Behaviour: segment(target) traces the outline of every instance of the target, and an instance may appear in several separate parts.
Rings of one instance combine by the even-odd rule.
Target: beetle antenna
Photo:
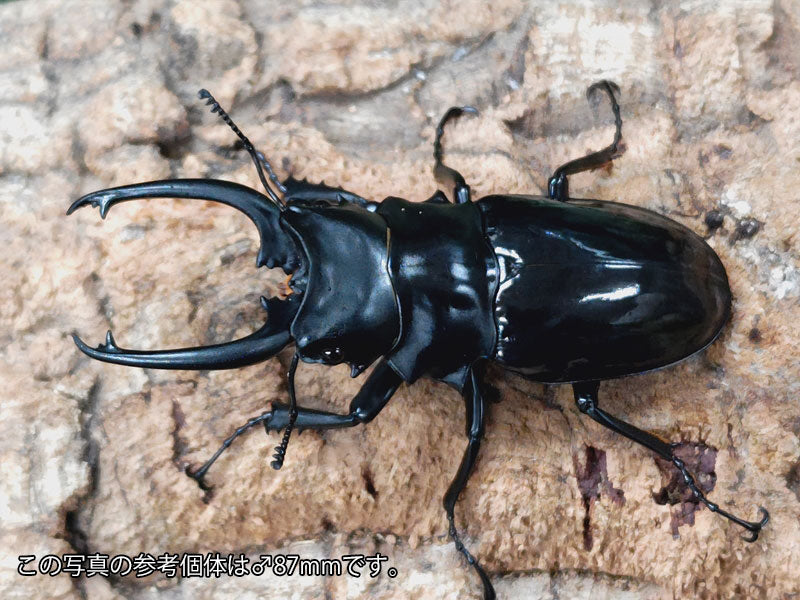
[[[263,169],[266,169],[270,179],[277,188],[282,194],[286,194],[286,189],[274,172],[270,164],[263,154],[255,149],[251,141],[247,138],[233,121],[227,113],[216,100],[210,92],[205,89],[201,89],[198,93],[199,98],[207,100],[206,104],[211,106],[211,112],[219,114],[222,119],[232,130],[239,138],[250,155],[255,165],[262,184],[273,203],[283,210],[286,206],[268,183]]]
[[[293,428],[298,415],[294,382],[295,374],[298,364],[299,355],[295,353],[292,360],[288,375],[288,388],[290,401],[289,420],[282,439],[281,443],[276,447],[271,465],[275,470],[279,470],[283,465],[285,455]]]

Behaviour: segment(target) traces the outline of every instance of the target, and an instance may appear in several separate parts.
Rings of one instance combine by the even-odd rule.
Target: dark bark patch
[[[662,475],[662,488],[652,496],[657,504],[664,505],[669,504],[672,508],[671,512],[672,516],[671,523],[673,535],[677,538],[679,527],[683,525],[693,526],[695,521],[694,514],[700,507],[700,503],[685,484],[682,475],[672,463],[659,457],[655,457],[656,463]],[[687,469],[693,476],[699,489],[706,495],[714,489],[716,482],[715,466],[717,450],[702,443],[688,442],[681,442],[673,447],[674,454],[684,462]]]
[[[796,496],[800,501],[800,460],[793,465],[786,478],[787,486]]]
[[[374,499],[378,497],[378,492],[375,487],[372,473],[368,467],[365,467],[362,471],[361,475],[363,480],[365,489],[370,496]]]
[[[583,542],[585,551],[591,550],[593,546],[593,538],[591,530],[591,506],[601,494],[605,494],[614,502],[621,505],[625,503],[624,492],[620,489],[614,487],[608,478],[606,452],[591,446],[586,446],[585,453],[585,460],[582,466],[576,458],[576,475],[579,489],[582,497],[585,513],[583,524]]]

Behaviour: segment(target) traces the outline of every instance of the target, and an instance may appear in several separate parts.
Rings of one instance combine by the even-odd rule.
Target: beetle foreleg
[[[386,361],[381,360],[374,369],[352,400],[347,414],[341,414],[304,408],[298,408],[297,418],[295,422],[296,429],[300,432],[307,429],[320,430],[350,427],[367,423],[374,419],[385,406],[402,383],[402,379],[389,365]],[[273,403],[273,417],[264,423],[266,431],[278,431],[288,427],[291,411],[288,405]]]
[[[619,92],[619,87],[614,83],[606,80],[602,80],[591,85],[587,90],[587,98],[590,99],[597,90],[604,90],[609,96],[612,110],[614,115],[616,128],[614,138],[611,145],[601,150],[571,161],[557,168],[548,182],[548,194],[549,198],[562,201],[568,201],[569,193],[567,176],[581,172],[596,169],[610,162],[620,154],[619,145],[621,138],[622,123],[619,106],[613,92]]]
[[[300,407],[296,407],[296,415],[293,426],[299,433],[307,429],[320,430],[350,427],[371,421],[384,407],[402,382],[402,378],[384,361],[380,361],[351,402],[349,414],[339,414]],[[263,423],[267,432],[287,429],[292,421],[292,410],[289,405],[274,403],[271,409],[260,415],[251,419],[232,434],[206,463],[191,476],[200,482],[211,466],[226,448],[230,446],[234,439],[259,423]]]
[[[709,509],[734,522],[749,531],[752,535],[742,538],[749,542],[754,542],[758,537],[760,531],[769,519],[769,513],[762,507],[758,507],[762,518],[757,523],[744,520],[722,509],[716,504],[708,500],[701,490],[697,486],[694,479],[685,466],[684,462],[673,453],[673,446],[648,433],[614,417],[598,407],[598,395],[599,381],[573,384],[574,396],[579,410],[604,426],[648,448],[673,464],[681,473],[685,482],[696,499],[706,505]]]
[[[214,454],[200,469],[189,474],[197,481],[201,482],[209,469],[217,459],[231,444],[237,437],[256,425],[262,422],[268,421],[272,416],[272,410],[269,410],[256,417],[252,418],[246,423],[235,430],[233,434],[226,439],[218,450]]]
[[[457,171],[443,164],[443,151],[441,141],[446,123],[450,120],[465,114],[477,115],[478,111],[473,107],[466,106],[462,107],[451,107],[442,118],[437,126],[434,144],[434,155],[435,163],[433,172],[437,182],[445,186],[453,187],[453,198],[456,204],[458,204],[470,202],[470,188],[466,183],[464,177]]]
[[[495,591],[487,574],[480,564],[467,549],[460,539],[454,520],[454,508],[459,495],[466,485],[475,464],[484,430],[485,402],[480,392],[475,372],[471,371],[471,385],[465,397],[467,410],[468,444],[458,470],[443,499],[443,505],[446,512],[449,524],[449,535],[453,539],[456,549],[465,556],[469,564],[473,566],[480,577],[484,588],[484,600],[495,600]]]

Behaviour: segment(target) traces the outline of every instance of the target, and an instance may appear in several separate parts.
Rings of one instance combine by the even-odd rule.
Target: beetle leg
[[[272,410],[268,410],[260,415],[251,419],[246,423],[235,430],[233,434],[226,439],[218,450],[214,454],[200,469],[190,474],[197,482],[202,482],[206,473],[213,463],[217,460],[224,450],[226,450],[236,438],[251,428],[262,422],[268,421],[272,416]]]
[[[384,361],[380,361],[351,402],[349,414],[339,414],[297,407],[293,427],[300,432],[307,429],[319,430],[349,427],[370,422],[383,409],[402,382],[402,378]],[[197,481],[201,481],[211,466],[234,439],[259,423],[263,423],[267,432],[287,429],[292,421],[292,410],[289,405],[274,403],[271,409],[258,416],[251,419],[235,431],[203,466],[192,474]],[[290,392],[293,387],[290,381]]]
[[[381,360],[373,370],[351,402],[348,414],[341,414],[309,409],[299,408],[295,426],[300,432],[307,429],[320,430],[349,427],[368,423],[376,417],[392,397],[403,380],[385,360]],[[290,416],[289,406],[275,403],[273,407],[273,418],[264,423],[266,431],[284,429],[288,424]]]
[[[450,120],[465,114],[477,115],[478,111],[474,107],[466,106],[461,107],[451,107],[442,118],[437,126],[434,144],[434,155],[435,163],[433,172],[436,181],[444,186],[452,187],[454,200],[456,204],[458,204],[470,202],[470,188],[466,183],[464,177],[457,171],[443,164],[443,150],[441,141],[446,123]]]
[[[757,522],[746,521],[722,509],[716,504],[708,500],[701,490],[697,486],[694,479],[681,459],[674,455],[671,445],[652,435],[612,416],[598,407],[598,395],[599,381],[573,384],[574,395],[579,410],[604,426],[650,449],[666,460],[671,462],[681,473],[685,482],[697,500],[701,502],[711,510],[732,521],[749,531],[751,535],[742,538],[749,542],[754,542],[758,537],[760,531],[769,519],[769,513],[762,507],[758,507],[762,518]]]
[[[614,83],[606,80],[602,80],[591,85],[587,90],[587,96],[589,100],[596,91],[603,90],[608,94],[615,120],[616,129],[613,141],[609,146],[601,150],[571,161],[557,168],[548,182],[548,197],[556,200],[565,201],[569,200],[569,193],[567,176],[581,172],[598,168],[608,163],[620,155],[619,145],[621,140],[622,122],[620,114],[620,109],[613,92],[619,92],[619,87]]]
[[[455,527],[454,514],[455,505],[459,495],[466,485],[475,464],[484,430],[485,402],[480,392],[476,375],[472,369],[470,373],[471,384],[465,396],[465,401],[467,412],[467,428],[468,444],[458,470],[443,499],[443,505],[446,512],[449,524],[449,534],[455,544],[456,549],[465,556],[469,564],[473,566],[480,577],[484,588],[484,600],[495,600],[495,592],[490,580],[484,569],[463,544]]]

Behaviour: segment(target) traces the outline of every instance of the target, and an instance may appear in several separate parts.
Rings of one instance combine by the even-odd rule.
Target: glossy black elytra
[[[441,139],[447,121],[476,109],[452,107],[438,124],[434,146],[435,179],[452,190],[453,203],[440,191],[421,204],[394,197],[375,203],[343,189],[288,178],[282,182],[207,90],[199,92],[240,138],[253,160],[267,195],[234,183],[210,179],[164,180],[92,192],[73,203],[66,214],[86,205],[99,207],[102,218],[119,201],[158,197],[214,200],[241,210],[257,225],[261,242],[256,266],[279,267],[291,275],[292,294],[285,300],[261,298],[269,321],[255,333],[227,344],[165,351],[135,351],[118,347],[109,331],[104,344],[92,349],[75,335],[75,342],[84,353],[99,360],[138,367],[173,369],[228,369],[269,359],[293,341],[296,350],[288,373],[290,405],[276,404],[235,431],[193,476],[200,482],[211,465],[239,434],[262,422],[266,430],[286,430],[271,465],[281,468],[292,430],[342,428],[369,422],[381,411],[402,382],[411,383],[423,375],[450,384],[465,396],[468,446],[444,500],[451,538],[483,581],[485,599],[496,597],[488,575],[461,542],[454,521],[454,506],[475,464],[484,430],[486,406],[481,390],[481,367],[489,360],[540,383],[571,383],[578,409],[606,427],[640,443],[675,465],[698,501],[751,532],[746,541],[755,541],[770,515],[761,507],[761,520],[750,523],[723,510],[706,498],[670,444],[603,411],[598,404],[599,381],[662,368],[702,350],[717,337],[730,315],[731,296],[725,269],[712,249],[689,229],[652,211],[613,202],[569,198],[567,176],[607,164],[618,155],[622,123],[613,83],[602,81],[591,86],[586,95],[602,90],[609,96],[617,127],[611,146],[561,166],[549,180],[548,196],[492,195],[473,202],[463,175],[443,163]],[[297,407],[293,379],[299,360],[326,364],[349,363],[353,378],[374,362],[378,362],[344,415]]]

